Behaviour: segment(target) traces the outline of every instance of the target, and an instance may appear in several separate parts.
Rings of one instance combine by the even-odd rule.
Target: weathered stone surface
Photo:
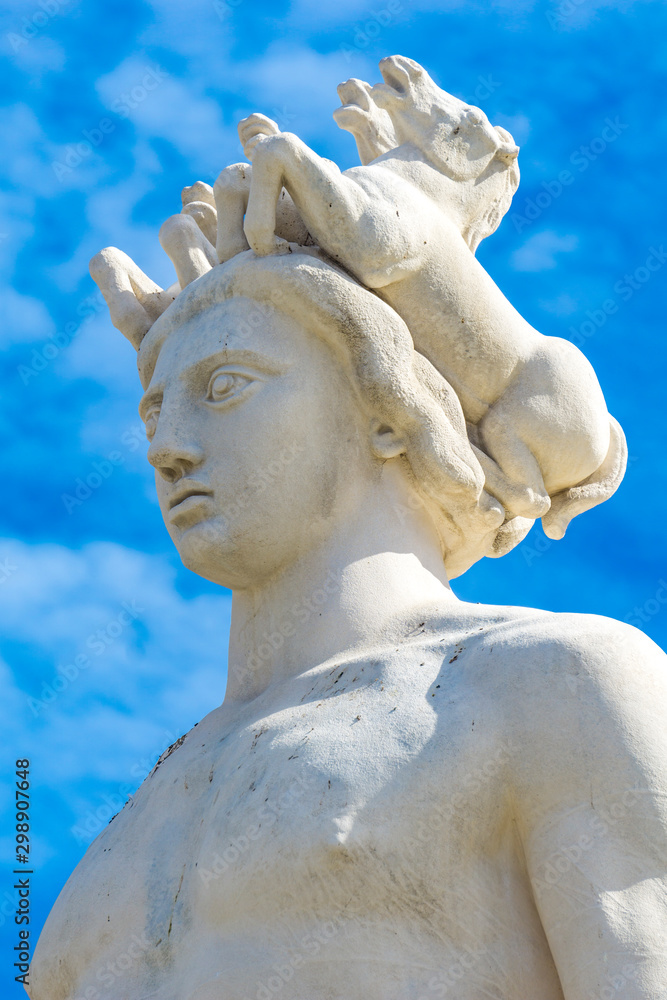
[[[146,427],[162,515],[185,566],[234,592],[225,702],[167,752],[130,802],[93,844],[60,895],[42,935],[32,970],[32,1000],[246,1000],[250,998],[419,1000],[430,997],[583,1000],[611,987],[619,997],[658,1000],[667,981],[665,883],[667,852],[666,657],[631,626],[592,616],[465,604],[455,597],[448,582],[484,555],[501,555],[522,539],[538,516],[552,537],[561,537],[569,520],[613,494],[625,470],[625,444],[588,362],[570,343],[538,334],[512,307],[473,256],[477,242],[496,228],[518,183],[517,149],[508,133],[436,87],[417,63],[395,56],[381,63],[384,84],[342,83],[336,120],[356,137],[363,166],[342,173],[261,114],[240,123],[241,138],[252,164],[225,168],[212,188],[201,181],[183,191],[183,211],[165,222],[159,235],[179,280],[164,292],[119,251],[107,248],[90,265],[117,325],[137,348]]]

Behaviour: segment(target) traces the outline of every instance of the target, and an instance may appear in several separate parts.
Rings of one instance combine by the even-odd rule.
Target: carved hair
[[[217,267],[190,284],[151,328],[141,344],[138,360],[143,385],[147,385],[163,342],[168,335],[185,335],[181,328],[202,311],[237,297],[244,297],[262,306],[277,310],[311,329],[333,349],[347,370],[362,407],[403,434],[406,444],[404,462],[416,493],[430,513],[441,535],[444,562],[450,579],[462,573],[482,556],[496,554],[493,547],[506,514],[499,503],[484,490],[484,473],[470,445],[460,404],[454,390],[427,360],[415,351],[407,325],[390,307],[325,258],[319,250],[292,245],[292,254],[257,258],[250,250]]]

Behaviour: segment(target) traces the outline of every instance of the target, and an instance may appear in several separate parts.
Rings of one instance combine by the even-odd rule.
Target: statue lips
[[[194,523],[202,518],[204,502],[212,495],[213,491],[208,487],[194,480],[186,479],[181,481],[169,500],[170,515],[169,519],[180,526],[187,526],[187,522]]]

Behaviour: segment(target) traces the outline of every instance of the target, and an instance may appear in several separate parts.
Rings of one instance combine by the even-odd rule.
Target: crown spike
[[[181,289],[216,265],[218,261],[215,249],[198,226],[194,218],[188,214],[178,214],[170,217],[164,222],[159,232],[159,242],[173,263]]]
[[[214,207],[207,202],[203,201],[192,201],[187,203],[183,206],[181,214],[191,216],[195,221],[206,238],[212,246],[216,246],[217,236],[217,213]]]
[[[142,340],[150,327],[172,302],[180,289],[178,285],[164,290],[147,276],[128,255],[114,247],[107,247],[94,256],[89,264],[91,276],[98,286],[108,306],[112,322],[134,346],[138,350]]]
[[[184,187],[181,193],[182,205],[184,207],[191,202],[203,201],[215,208],[215,201],[213,189],[210,185],[202,181],[196,181],[193,185]]]

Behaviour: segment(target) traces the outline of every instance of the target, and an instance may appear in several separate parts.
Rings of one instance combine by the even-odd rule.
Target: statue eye
[[[237,392],[247,386],[252,380],[246,376],[237,373],[221,372],[217,372],[212,377],[209,383],[207,394],[207,400],[215,402],[225,400],[229,398]]]
[[[152,407],[147,413],[144,419],[145,430],[147,438],[150,442],[153,438],[157,429],[157,425],[160,411],[158,407]]]

